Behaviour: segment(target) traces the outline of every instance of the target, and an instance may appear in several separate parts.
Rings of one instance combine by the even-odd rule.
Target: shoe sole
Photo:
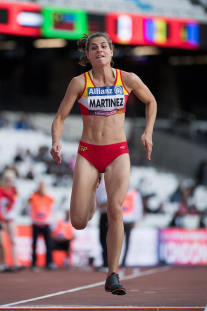
[[[121,289],[116,289],[112,291],[110,290],[105,290],[106,292],[110,292],[114,295],[121,295],[121,296],[126,294],[126,290],[119,288]]]

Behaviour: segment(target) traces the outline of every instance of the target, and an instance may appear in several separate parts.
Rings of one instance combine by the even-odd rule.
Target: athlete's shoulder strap
[[[122,71],[120,69],[116,69],[117,72],[116,85],[122,85],[124,90],[124,94],[128,95],[129,93],[124,84],[122,76]]]

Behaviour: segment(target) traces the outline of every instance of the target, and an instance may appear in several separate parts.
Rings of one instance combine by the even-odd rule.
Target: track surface
[[[92,271],[86,271],[78,269],[71,271],[65,269],[61,269],[56,271],[49,271],[41,270],[41,272],[36,273],[26,270],[14,273],[4,273],[0,274],[0,310],[42,310],[75,310],[87,309],[100,310],[104,308],[109,311],[115,308],[119,310],[135,309],[140,310],[207,310],[207,267],[163,267],[159,268],[141,269],[140,271],[126,270],[121,282],[127,288],[127,294],[124,296],[115,296],[104,291],[105,274]]]

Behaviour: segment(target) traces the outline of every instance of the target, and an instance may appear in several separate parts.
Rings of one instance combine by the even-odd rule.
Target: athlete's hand
[[[152,142],[152,135],[144,132],[144,133],[141,138],[141,141],[144,149],[147,150],[147,159],[150,160],[151,160],[151,155],[153,143]]]
[[[62,145],[58,142],[55,142],[55,144],[54,142],[50,151],[50,153],[55,161],[56,161],[57,164],[60,164],[62,160],[61,156],[60,155],[60,150],[62,149]]]

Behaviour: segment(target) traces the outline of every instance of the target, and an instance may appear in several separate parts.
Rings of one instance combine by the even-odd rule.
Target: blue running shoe
[[[107,277],[105,285],[105,290],[106,292],[110,292],[114,295],[124,295],[126,294],[126,290],[123,285],[120,284],[119,279],[119,275],[113,272],[110,276]]]

